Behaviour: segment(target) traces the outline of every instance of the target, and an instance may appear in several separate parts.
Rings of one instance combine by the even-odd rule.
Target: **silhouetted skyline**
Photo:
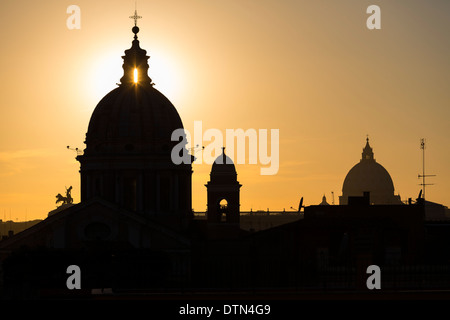
[[[129,43],[121,56],[123,73],[117,85],[100,99],[91,113],[82,148],[66,146],[65,151],[75,152],[79,167],[80,188],[64,184],[65,194],[56,194],[56,204],[63,203],[45,218],[15,235],[11,229],[0,240],[0,297],[9,299],[67,297],[82,297],[94,300],[98,293],[106,293],[114,299],[131,298],[138,294],[150,300],[163,291],[171,299],[196,293],[228,293],[248,297],[258,292],[270,292],[274,298],[298,297],[309,291],[322,292],[352,292],[379,292],[384,296],[403,290],[414,292],[414,297],[423,297],[431,290],[442,290],[440,297],[448,296],[450,263],[448,209],[441,204],[425,201],[422,190],[416,198],[409,197],[407,204],[403,204],[391,176],[395,162],[384,167],[377,161],[368,134],[359,161],[347,172],[338,205],[329,205],[323,192],[322,202],[305,203],[301,188],[291,181],[298,181],[299,171],[279,172],[279,160],[293,150],[286,147],[286,138],[279,141],[279,133],[293,128],[283,124],[271,132],[270,143],[260,143],[267,138],[267,129],[255,125],[265,111],[248,110],[250,116],[245,122],[259,129],[249,131],[248,148],[226,143],[219,128],[206,132],[195,147],[196,139],[186,129],[180,109],[157,88],[149,69],[149,52],[143,43],[135,9]],[[269,180],[256,184],[261,191],[257,198],[258,205],[264,205],[267,183],[271,180],[271,198],[294,191],[291,203],[299,202],[298,209],[283,210],[278,217],[268,208],[261,216],[261,210],[246,212],[247,220],[241,224],[242,202],[255,200],[242,192],[269,176]],[[199,215],[193,208],[195,165],[194,160],[203,159],[203,152],[215,160],[208,165],[208,180],[203,182],[207,195],[205,216]],[[248,163],[254,163],[258,149],[259,164],[267,165],[270,158],[269,174],[248,176]],[[231,116],[221,118],[219,122],[227,128],[244,117],[237,106],[224,110]],[[298,161],[319,150],[299,147],[302,140],[291,134],[297,147],[294,154]],[[362,121],[362,114],[350,110],[333,121],[343,126],[345,120]],[[287,119],[294,110],[272,106],[272,120]],[[336,165],[341,153],[329,154],[326,164]],[[323,112],[322,122],[309,123],[324,130],[329,129]],[[194,121],[194,135],[202,134],[202,123]],[[265,103],[274,97],[259,91],[259,96]],[[325,146],[318,142],[315,147],[333,151],[329,140]],[[311,179],[308,183],[314,191],[321,179]],[[342,87],[329,86],[328,92],[341,93]],[[80,190],[80,202],[74,201],[73,190]],[[215,106],[212,112],[219,117],[224,108]],[[215,147],[201,141],[213,138]],[[395,161],[405,160],[395,154]],[[297,130],[305,129],[303,125],[296,125]],[[348,140],[338,148],[344,150]],[[313,131],[308,137],[318,138]],[[383,121],[391,119],[384,113]],[[242,156],[245,149],[252,153]],[[347,80],[355,81],[349,74]],[[266,149],[270,146],[269,158]]]
[[[216,3],[201,1],[196,3],[155,1],[139,4],[141,32],[138,37],[149,56],[149,75],[159,90],[171,100],[182,117],[185,128],[193,132],[194,121],[201,120],[204,128],[280,129],[280,170],[274,177],[259,175],[260,165],[237,165],[240,181],[246,185],[241,194],[241,210],[282,210],[297,206],[300,197],[304,197],[306,205],[319,204],[324,193],[330,202],[332,191],[336,201],[341,194],[343,181],[348,171],[359,159],[361,146],[367,133],[376,147],[378,161],[386,167],[394,180],[396,193],[404,199],[417,196],[421,181],[416,177],[421,171],[420,138],[427,138],[427,172],[438,174],[426,192],[429,200],[448,205],[448,193],[450,189],[448,105],[449,62],[450,44],[446,33],[450,28],[446,14],[450,9],[447,1],[381,1],[382,30],[368,30],[365,25],[367,4],[353,2],[267,1],[235,1]],[[111,4],[106,1],[78,2],[81,12],[81,30],[67,29],[67,4],[46,2],[25,1],[20,3],[3,2],[0,9],[2,48],[0,66],[2,70],[2,96],[0,102],[0,219],[26,220],[43,219],[55,206],[55,195],[64,192],[66,186],[72,185],[74,202],[80,202],[80,182],[75,152],[67,150],[66,146],[82,148],[89,119],[97,102],[120,82],[123,50],[129,47],[133,1]],[[206,210],[206,188],[210,166],[193,164],[193,208],[198,211]]]

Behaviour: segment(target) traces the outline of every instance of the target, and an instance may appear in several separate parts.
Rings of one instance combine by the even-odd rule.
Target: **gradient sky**
[[[180,114],[186,129],[193,131],[194,121],[203,121],[203,131],[210,128],[224,129],[280,129],[280,170],[275,176],[260,176],[261,165],[237,165],[238,179],[241,183],[241,210],[281,210],[296,206],[303,195],[305,205],[319,204],[324,193],[331,204],[331,191],[337,204],[346,173],[359,161],[367,133],[377,161],[390,172],[396,191],[403,199],[416,198],[420,189],[418,175],[422,170],[421,138],[426,138],[426,173],[438,175],[428,179],[427,199],[449,206],[450,176],[450,36],[450,0],[340,0],[226,0],[160,0],[142,1],[138,2],[140,45],[151,55],[149,73],[158,89],[170,99]],[[134,0],[80,0],[64,1],[0,0],[1,78],[0,117],[0,219],[17,221],[46,218],[49,211],[55,209],[56,193],[65,193],[65,186],[73,185],[72,195],[77,203],[80,198],[79,164],[75,159],[75,152],[66,149],[67,145],[84,149],[83,143],[92,111],[103,96],[116,87],[123,73],[121,55],[131,46],[133,21],[128,18],[134,12]],[[206,183],[209,179],[210,165],[193,164],[193,207],[197,212],[206,209]],[[381,7],[381,30],[368,30],[366,8],[373,3]],[[66,8],[73,3],[81,8],[81,30],[68,30]]]

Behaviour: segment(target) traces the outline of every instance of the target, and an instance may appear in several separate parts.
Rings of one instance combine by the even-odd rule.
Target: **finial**
[[[132,28],[132,32],[135,34],[134,39],[137,40],[137,34],[139,31],[139,27],[137,27],[137,20],[141,18],[142,18],[142,16],[138,16],[137,13],[136,4],[135,6],[135,10],[134,15],[129,17],[130,19],[134,19],[134,27]]]
[[[221,164],[228,164],[227,162],[227,158],[225,154],[225,147],[221,147],[222,151],[221,157],[222,155],[222,160]]]
[[[367,133],[366,138],[366,142],[369,142],[369,135]]]
[[[136,9],[134,15],[129,17],[130,19],[134,19],[135,27],[137,27],[137,19],[143,18],[141,17],[143,16],[139,16],[137,15],[137,11]]]

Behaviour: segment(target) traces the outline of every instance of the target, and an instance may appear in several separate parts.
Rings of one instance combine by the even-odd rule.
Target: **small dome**
[[[222,148],[222,154],[217,157],[212,166],[211,174],[214,173],[232,173],[236,174],[236,171],[235,166],[231,158],[226,155],[224,149],[226,148]]]
[[[323,194],[322,201],[319,205],[329,205],[329,204],[326,199],[326,196],[324,195]]]
[[[226,155],[224,149],[226,148],[222,148],[222,154],[217,157],[212,166],[210,177],[212,183],[220,183],[218,184],[224,183],[228,184],[229,183],[237,183],[237,174],[235,166],[231,158]]]

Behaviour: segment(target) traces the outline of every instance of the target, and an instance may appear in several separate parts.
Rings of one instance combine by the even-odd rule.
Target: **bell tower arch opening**
[[[224,198],[218,202],[218,206],[217,210],[219,215],[219,221],[222,222],[226,222],[228,217],[227,215],[228,211],[228,201]]]

